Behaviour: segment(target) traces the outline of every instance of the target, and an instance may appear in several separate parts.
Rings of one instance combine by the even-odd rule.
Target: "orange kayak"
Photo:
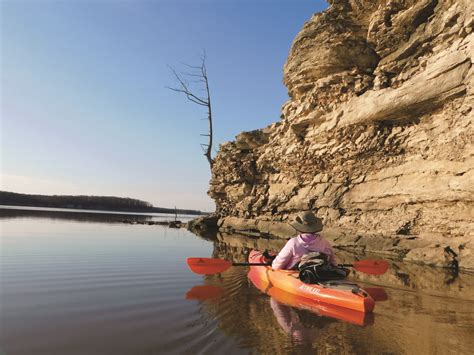
[[[248,272],[248,277],[254,286],[262,292],[265,293],[278,302],[295,308],[307,310],[321,316],[329,317],[350,323],[362,326],[373,324],[374,321],[372,313],[365,313],[343,307],[333,305],[292,294],[272,286],[266,281],[261,279],[257,270],[254,268]]]
[[[369,313],[373,312],[375,302],[371,296],[364,290],[354,283],[343,280],[328,281],[316,284],[306,284],[299,280],[298,275],[298,271],[290,270],[274,270],[269,266],[251,266],[250,271],[253,281],[260,279],[262,283],[296,296],[330,305],[341,307],[365,313]],[[249,263],[265,263],[266,261],[262,254],[258,251],[252,250],[249,256]]]

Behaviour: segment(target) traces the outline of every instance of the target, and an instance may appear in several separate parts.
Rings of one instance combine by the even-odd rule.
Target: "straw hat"
[[[302,212],[295,216],[294,220],[292,222],[288,223],[299,232],[310,233],[320,232],[323,229],[322,220],[314,215],[311,211]]]

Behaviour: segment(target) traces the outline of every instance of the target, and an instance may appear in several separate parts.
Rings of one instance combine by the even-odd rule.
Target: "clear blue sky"
[[[27,193],[111,195],[143,199],[157,206],[214,210],[214,202],[206,195],[210,174],[208,165],[198,145],[206,141],[198,135],[206,132],[205,111],[164,87],[176,85],[167,65],[184,70],[180,63],[198,64],[202,48],[207,52],[207,66],[211,88],[216,144],[231,140],[242,131],[257,129],[279,120],[280,107],[287,99],[287,92],[282,83],[282,70],[293,39],[313,13],[323,10],[327,5],[325,1],[305,0],[192,0],[147,1],[81,0],[47,1],[1,0],[1,172],[0,189]]]

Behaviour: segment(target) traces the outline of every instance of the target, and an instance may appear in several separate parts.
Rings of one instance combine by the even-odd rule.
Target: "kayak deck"
[[[295,295],[317,301],[366,313],[373,312],[375,302],[370,295],[356,284],[343,280],[338,280],[315,284],[304,284],[298,277],[298,271],[290,270],[274,270],[269,266],[251,266],[251,270],[253,274],[264,282],[274,287]],[[249,257],[249,263],[264,263],[265,259],[261,253],[255,250],[251,250]]]

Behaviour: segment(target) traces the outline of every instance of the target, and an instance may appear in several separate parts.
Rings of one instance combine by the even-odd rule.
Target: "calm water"
[[[91,216],[6,211],[0,210],[1,235],[0,304],[0,351],[7,355],[26,354],[163,354],[173,353],[194,354],[278,354],[293,353],[348,354],[471,354],[474,347],[474,276],[466,274],[454,275],[439,270],[392,263],[390,271],[381,278],[352,274],[352,278],[366,286],[377,289],[379,297],[373,317],[351,322],[324,316],[320,309],[304,310],[285,303],[284,298],[271,297],[259,291],[247,278],[248,267],[234,267],[221,274],[204,277],[191,273],[184,262],[188,256],[214,256],[243,261],[249,248],[278,248],[281,243],[234,236],[219,236],[213,240],[204,239],[181,229],[171,229],[159,226],[121,224],[117,218]],[[337,254],[341,260],[353,260],[354,256],[342,253]]]

